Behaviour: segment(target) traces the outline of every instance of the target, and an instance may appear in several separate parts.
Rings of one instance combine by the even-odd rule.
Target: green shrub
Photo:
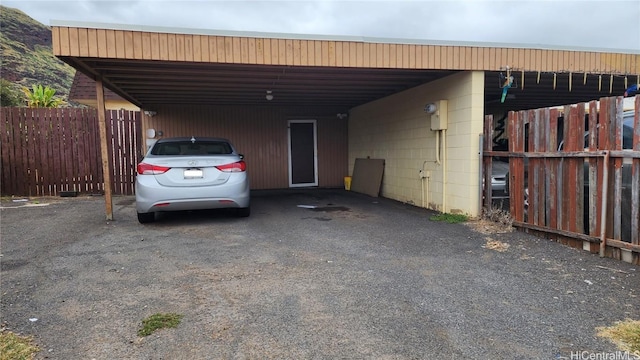
[[[142,321],[142,327],[138,331],[138,336],[147,336],[151,334],[155,331],[159,329],[166,328],[174,328],[179,325],[183,315],[172,313],[167,313],[165,314],[159,313],[150,316],[143,320]]]
[[[0,106],[5,107],[17,107],[25,105],[22,101],[20,94],[16,89],[14,84],[9,81],[5,79],[0,79]]]
[[[430,217],[431,222],[432,221],[440,221],[450,223],[458,223],[467,222],[469,218],[468,217],[467,215],[461,214],[460,214],[441,213]]]
[[[33,359],[36,353],[41,350],[33,344],[32,338],[28,337],[20,336],[8,331],[2,331],[0,334],[0,360],[29,360]]]

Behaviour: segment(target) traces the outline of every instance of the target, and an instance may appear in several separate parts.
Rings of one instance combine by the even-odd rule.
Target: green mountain
[[[55,57],[52,52],[52,37],[50,28],[38,22],[19,10],[0,5],[0,77],[9,81],[19,88],[23,86],[30,88],[35,84],[51,87],[56,90],[56,96],[63,97],[66,101],[76,70]]]

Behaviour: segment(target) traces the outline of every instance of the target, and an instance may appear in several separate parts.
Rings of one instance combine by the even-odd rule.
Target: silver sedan
[[[220,138],[211,138],[182,137],[160,139],[150,148],[142,161],[138,164],[135,188],[137,217],[140,223],[154,222],[156,212],[227,208],[236,209],[238,215],[243,217],[250,216],[250,194],[249,181],[243,156],[239,154],[228,140]]]

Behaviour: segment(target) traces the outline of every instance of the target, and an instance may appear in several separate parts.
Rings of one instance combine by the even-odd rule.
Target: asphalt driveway
[[[465,225],[429,221],[432,212],[395,202],[337,190],[292,191],[258,192],[253,197],[251,218],[237,218],[225,212],[209,211],[174,214],[149,225],[137,224],[133,197],[119,197],[114,200],[115,222],[104,221],[104,199],[97,197],[42,199],[25,203],[4,202],[0,212],[1,258],[1,313],[3,327],[22,334],[32,335],[43,350],[38,358],[57,359],[337,359],[548,359],[571,358],[572,353],[592,354],[611,353],[618,349],[611,343],[596,336],[596,328],[627,318],[640,319],[640,268],[520,233],[482,234]],[[142,319],[158,311],[184,314],[182,322],[177,328],[160,331],[142,339],[135,335]],[[486,245],[492,240],[504,245],[498,249]]]

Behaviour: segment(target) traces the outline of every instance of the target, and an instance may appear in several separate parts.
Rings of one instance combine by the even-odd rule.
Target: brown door
[[[290,120],[288,124],[289,128],[289,186],[293,187],[314,186],[318,186],[317,163],[317,147],[316,124],[316,120]]]

